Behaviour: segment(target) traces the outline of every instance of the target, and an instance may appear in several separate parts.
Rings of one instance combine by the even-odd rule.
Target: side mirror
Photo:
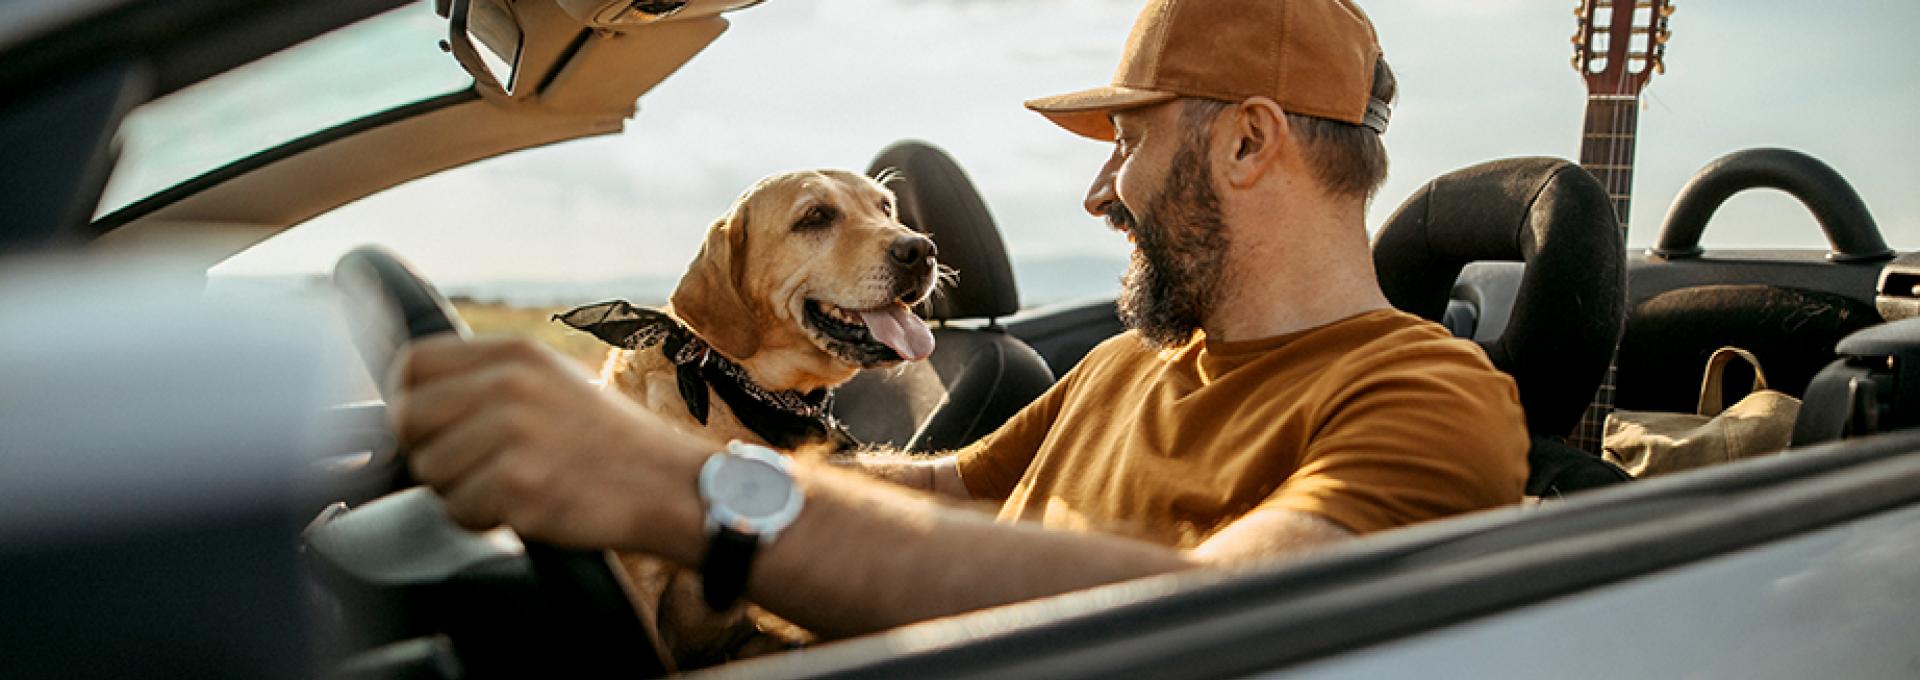
[[[450,30],[448,46],[453,55],[483,89],[491,89],[509,95],[514,93],[518,68],[524,40],[519,23],[508,0],[452,0],[449,22]]]

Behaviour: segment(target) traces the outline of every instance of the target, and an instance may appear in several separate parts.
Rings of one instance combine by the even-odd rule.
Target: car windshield
[[[1107,83],[1140,3],[1133,0],[836,0],[830,3],[778,0],[733,13],[730,31],[642,99],[624,133],[513,153],[422,178],[321,215],[218,266],[211,273],[230,279],[324,273],[338,254],[366,241],[388,244],[454,293],[543,305],[614,296],[658,302],[692,255],[706,226],[749,184],[767,174],[802,167],[863,168],[878,150],[899,139],[924,138],[949,150],[979,185],[1005,236],[1024,304],[1031,306],[1113,293],[1130,246],[1080,209],[1080,197],[1110,145],[1071,136],[1019,106],[1023,99]],[[1876,2],[1874,11],[1839,12],[1804,3],[1686,6],[1675,18],[1665,74],[1653,78],[1642,109],[1629,245],[1650,245],[1669,204],[1691,174],[1720,154],[1757,146],[1785,146],[1812,152],[1847,175],[1873,209],[1891,246],[1912,249],[1920,239],[1920,166],[1903,161],[1920,155],[1920,132],[1879,122],[1904,119],[1920,100],[1911,84],[1920,50],[1894,28],[1920,22],[1920,4]],[[1510,154],[1578,157],[1585,90],[1568,63],[1572,17],[1529,2],[1424,0],[1370,8],[1402,89],[1386,139],[1393,167],[1366,220],[1375,229],[1424,181],[1455,168]],[[445,24],[415,5],[277,57],[282,73],[312,74],[293,89],[336,113],[369,111],[447,88],[455,61],[433,46]],[[1708,248],[1825,248],[1825,241],[1803,208],[1778,192],[1747,192],[1722,209],[1703,240]],[[268,92],[171,114],[142,112],[128,132],[128,156],[210,159],[221,154],[161,153],[161,146],[212,147],[217,142],[184,140],[172,127],[299,108]],[[166,181],[118,179],[113,196],[123,198]],[[1853,59],[1862,42],[1884,46],[1889,58]],[[328,78],[371,68],[379,77]],[[177,177],[201,163],[179,160]]]
[[[96,212],[96,218],[173,185],[288,140],[388,108],[466,87],[471,78],[435,46],[447,25],[425,5],[407,5],[332,32],[139,107],[127,117],[120,132],[121,157]]]

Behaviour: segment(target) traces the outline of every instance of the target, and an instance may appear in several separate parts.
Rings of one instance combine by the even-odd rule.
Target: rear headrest
[[[1512,375],[1518,385],[1531,433],[1561,434],[1572,430],[1601,382],[1622,328],[1625,306],[1625,280],[1622,238],[1606,191],[1588,172],[1565,160],[1548,158],[1516,158],[1477,164],[1436,178],[1420,189],[1397,210],[1376,236],[1373,254],[1382,290],[1394,307],[1430,320],[1440,320],[1448,305],[1449,294],[1465,263],[1487,260],[1515,260],[1527,263],[1508,324],[1499,338],[1481,343],[1495,366]]]
[[[1019,310],[1019,301],[1003,241],[981,196],[959,165],[943,151],[925,141],[907,140],[890,145],[873,160],[867,174],[876,177],[889,169],[900,176],[887,185],[896,193],[900,220],[909,227],[929,235],[938,246],[938,261],[958,271],[957,281],[944,287],[917,310],[928,320],[1007,316]]]

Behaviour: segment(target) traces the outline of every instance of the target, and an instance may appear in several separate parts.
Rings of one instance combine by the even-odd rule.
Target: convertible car
[[[205,677],[464,678],[663,673],[603,557],[453,527],[397,463],[374,377],[405,339],[463,327],[437,290],[388,249],[357,249],[338,259],[328,290],[215,294],[206,271],[264,240],[395,188],[505,153],[621,131],[650,91],[723,34],[730,13],[762,11],[753,0],[435,0],[431,21],[460,77],[452,90],[291,138],[127,201],[106,200],[123,125],[134,108],[401,4],[396,0],[278,3],[237,0],[29,0],[0,7],[0,149],[0,465],[0,677]],[[1150,577],[700,670],[707,677],[828,678],[1916,677],[1920,670],[1920,298],[1920,255],[1896,251],[1842,173],[1803,152],[1752,148],[1711,161],[1679,194],[1651,250],[1626,253],[1617,221],[1616,163],[1533,158],[1494,159],[1436,177],[1413,192],[1376,235],[1375,258],[1391,301],[1479,342],[1518,383],[1535,441],[1530,503],[1383,533],[1296,560],[1247,569]],[[902,219],[937,240],[942,260],[964,272],[957,287],[918,310],[937,325],[938,351],[908,371],[861,376],[841,391],[835,408],[857,436],[918,450],[950,449],[990,431],[1120,327],[1111,301],[1023,306],[1002,237],[978,189],[952,156],[928,142],[902,141],[879,152],[872,168],[899,168]],[[1747,347],[1764,361],[1771,386],[1805,400],[1788,451],[1650,479],[1627,480],[1570,440],[1596,395],[1623,409],[1691,411],[1705,357],[1723,344]],[[1783,190],[1803,204],[1831,247],[1823,250],[1702,250],[1699,237],[1722,202],[1751,187]],[[1589,41],[1575,61],[1593,75],[1612,46]],[[1634,59],[1658,62],[1654,26]]]

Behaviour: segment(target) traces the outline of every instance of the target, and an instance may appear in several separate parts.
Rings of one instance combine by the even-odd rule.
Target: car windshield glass
[[[129,114],[119,133],[120,159],[96,212],[96,217],[223,165],[303,135],[396,106],[464,87],[472,80],[436,43],[446,33],[446,23],[425,4],[411,4],[332,32],[139,107]]]

